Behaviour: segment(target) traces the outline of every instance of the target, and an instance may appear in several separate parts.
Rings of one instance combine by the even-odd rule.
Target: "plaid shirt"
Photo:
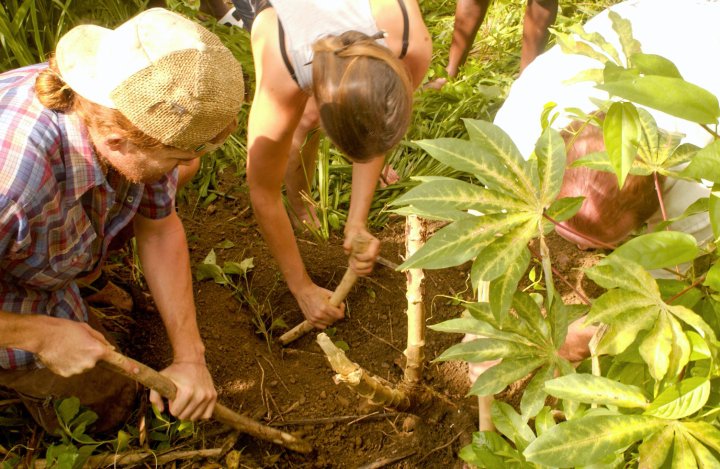
[[[112,170],[105,176],[98,163],[86,129],[77,116],[48,110],[37,99],[34,92],[35,78],[48,65],[40,64],[0,74],[0,311],[22,314],[41,314],[78,321],[87,321],[87,311],[74,279],[98,269],[106,257],[111,240],[139,213],[149,218],[159,219],[169,215],[174,208],[174,198],[177,181],[177,171],[168,174],[155,184],[131,184]],[[0,348],[0,367],[7,369],[27,368],[39,365],[32,354],[21,350]]]

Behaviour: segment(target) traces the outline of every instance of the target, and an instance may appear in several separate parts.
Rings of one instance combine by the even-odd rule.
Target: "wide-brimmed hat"
[[[167,145],[186,150],[195,150],[218,135],[236,116],[243,102],[244,90],[241,65],[215,35],[203,27],[179,14],[160,8],[153,8],[139,14],[113,30],[93,25],[76,26],[61,38],[56,49],[56,61],[61,77],[74,92],[93,102],[119,111],[141,131]]]

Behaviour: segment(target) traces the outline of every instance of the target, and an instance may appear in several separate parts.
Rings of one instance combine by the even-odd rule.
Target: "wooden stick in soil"
[[[311,445],[307,442],[290,434],[262,424],[245,416],[239,414],[219,403],[216,403],[212,414],[214,419],[244,433],[263,440],[269,441],[300,453],[310,453],[312,449]],[[128,377],[147,387],[156,391],[162,396],[168,399],[174,399],[177,391],[175,384],[168,378],[151,368],[137,361],[116,352],[111,352],[110,356],[104,360],[111,369]],[[129,369],[135,369],[135,373],[128,372]]]
[[[318,343],[325,353],[332,368],[337,374],[334,378],[336,384],[343,382],[352,388],[359,395],[368,399],[374,404],[381,405],[402,411],[409,408],[411,403],[409,397],[403,392],[383,383],[377,378],[371,375],[357,364],[347,358],[343,350],[339,349],[325,333],[320,333],[316,338]]]
[[[357,279],[357,274],[349,267],[348,267],[340,283],[336,288],[329,301],[330,305],[337,307],[344,301]],[[286,345],[298,339],[313,330],[315,328],[309,321],[305,320],[304,321],[279,337],[279,341],[281,345]],[[369,240],[361,235],[353,239],[352,246],[352,255],[364,252],[367,248],[369,244]]]
[[[424,350],[425,342],[425,312],[423,300],[423,285],[424,273],[422,269],[409,269],[406,273],[407,279],[406,285],[407,313],[407,346],[404,352],[406,359],[406,364],[404,372],[404,382],[410,385],[416,385],[421,382],[425,360]],[[411,215],[406,218],[406,258],[410,258],[424,243],[425,233],[424,226],[420,218],[415,215]]]

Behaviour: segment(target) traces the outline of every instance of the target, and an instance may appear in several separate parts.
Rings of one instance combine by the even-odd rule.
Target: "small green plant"
[[[58,435],[62,441],[51,445],[47,448],[46,459],[49,467],[56,467],[60,469],[71,469],[83,467],[87,459],[99,446],[109,441],[97,441],[85,433],[89,426],[97,420],[97,414],[90,410],[82,409],[79,400],[74,397],[55,401],[55,410],[59,424]]]

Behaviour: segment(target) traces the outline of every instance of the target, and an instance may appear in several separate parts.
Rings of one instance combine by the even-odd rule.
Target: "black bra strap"
[[[403,0],[398,0],[399,5],[402,13],[403,19],[403,27],[402,48],[401,52],[399,56],[400,59],[404,58],[407,53],[409,42],[409,19],[407,10]]]
[[[285,39],[285,35],[284,30],[281,23],[278,18],[278,37],[280,50],[282,58],[291,77],[297,84],[298,82],[294,69],[290,61],[287,53]]]

